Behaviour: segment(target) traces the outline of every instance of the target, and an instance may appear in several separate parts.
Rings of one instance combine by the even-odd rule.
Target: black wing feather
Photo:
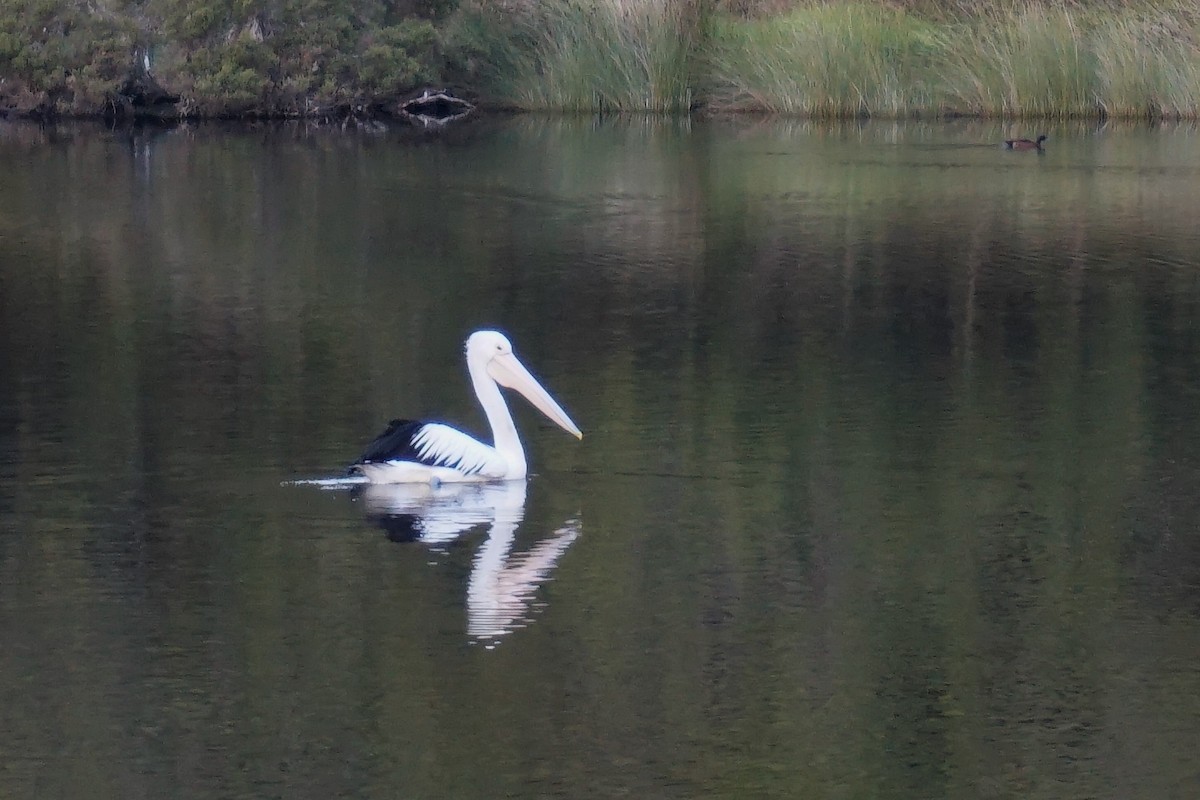
[[[412,444],[412,440],[426,423],[422,421],[402,419],[393,419],[384,432],[370,442],[355,464],[386,462],[392,460],[423,461]]]

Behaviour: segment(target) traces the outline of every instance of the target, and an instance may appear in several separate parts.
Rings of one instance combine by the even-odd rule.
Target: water
[[[1031,131],[976,123],[824,126],[766,121],[520,120],[465,125],[437,136],[279,128],[47,129],[0,123],[0,716],[0,796],[16,798],[458,797],[1191,798],[1200,790],[1200,448],[1200,137],[1194,127],[1054,127],[1045,155],[1002,152],[999,140]],[[392,416],[430,415],[482,429],[460,355],[466,333],[484,325],[507,329],[521,357],[586,432],[580,443],[513,401],[535,477],[515,487],[378,490],[336,482],[341,470]]]

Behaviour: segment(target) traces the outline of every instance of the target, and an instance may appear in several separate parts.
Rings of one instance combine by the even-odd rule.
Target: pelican
[[[558,426],[580,439],[583,434],[571,419],[514,355],[510,341],[498,331],[482,330],[471,334],[465,345],[467,365],[475,392],[491,427],[494,445],[488,445],[450,426],[440,423],[396,419],[372,442],[350,469],[375,483],[439,483],[448,482],[518,480],[527,477],[527,465],[524,451],[509,410],[499,387],[515,389]]]

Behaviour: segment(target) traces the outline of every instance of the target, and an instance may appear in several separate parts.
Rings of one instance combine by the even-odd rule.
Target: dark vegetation
[[[438,76],[441,57],[436,27],[451,9],[452,0],[65,0],[0,0],[0,109],[32,116],[91,114],[158,114],[170,116],[322,116],[364,112],[369,104],[396,97]]]

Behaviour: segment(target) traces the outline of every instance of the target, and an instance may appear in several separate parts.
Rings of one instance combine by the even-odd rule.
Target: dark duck
[[[1005,140],[1004,144],[1006,149],[1013,150],[1031,150],[1044,151],[1043,143],[1048,137],[1044,134],[1038,136],[1036,140],[1025,138],[1013,139]]]

